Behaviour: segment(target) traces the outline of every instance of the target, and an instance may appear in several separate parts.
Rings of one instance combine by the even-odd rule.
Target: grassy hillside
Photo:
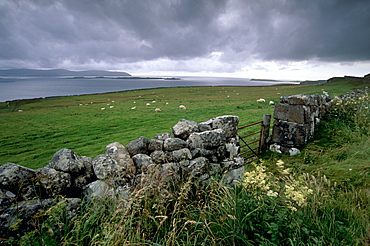
[[[370,135],[367,131],[370,127],[370,95],[357,99],[338,103],[323,119],[313,141],[305,147],[300,155],[290,157],[268,152],[259,163],[248,164],[244,179],[230,186],[216,180],[203,189],[194,189],[193,179],[181,184],[165,186],[162,182],[151,184],[134,191],[129,202],[121,201],[101,200],[82,205],[77,216],[70,220],[65,208],[66,204],[60,203],[46,211],[43,223],[35,225],[35,230],[20,238],[0,239],[12,245],[318,245],[370,245],[370,162]],[[272,107],[266,104],[256,104],[255,100],[262,97],[268,100],[277,100],[278,94],[319,93],[324,89],[334,96],[368,85],[359,81],[343,79],[320,85],[310,86],[256,87],[213,87],[158,89],[87,96],[47,99],[3,109],[0,118],[8,135],[2,135],[1,160],[21,156],[20,161],[35,164],[34,168],[44,163],[28,158],[33,151],[45,155],[39,157],[46,165],[52,154],[48,155],[48,148],[73,148],[78,153],[92,156],[104,152],[104,145],[114,141],[119,141],[124,144],[141,135],[151,138],[157,133],[168,131],[181,118],[200,121],[219,115],[232,114],[241,116],[241,125],[259,120],[263,113],[272,113]],[[186,111],[178,109],[179,104],[187,105]],[[154,113],[154,107],[161,107],[162,113]],[[13,109],[17,111],[19,107],[24,112],[5,112]],[[131,109],[135,100],[136,110]],[[12,150],[20,153],[11,155]],[[17,137],[24,140],[16,142]],[[154,106],[145,106],[150,102]]]
[[[363,88],[367,84],[354,81],[348,81],[344,80],[320,85],[300,85],[257,87],[196,87],[152,89],[102,94],[15,101],[9,104],[0,102],[0,123],[1,127],[0,138],[0,165],[11,162],[32,168],[39,168],[47,164],[55,152],[62,148],[68,148],[74,150],[77,154],[92,157],[102,154],[106,145],[115,141],[125,144],[141,136],[152,138],[158,133],[171,132],[171,127],[175,125],[179,119],[186,119],[198,122],[222,115],[238,115],[241,119],[240,124],[242,125],[261,120],[263,114],[269,114],[273,113],[273,107],[266,104],[256,103],[256,99],[265,98],[267,102],[271,100],[278,102],[280,96],[284,95],[304,93],[306,94],[321,93],[323,88],[333,96],[346,93],[356,88]],[[188,109],[180,110],[178,105],[185,105]],[[155,113],[155,108],[161,108],[161,113]],[[152,106],[145,106],[148,102]]]

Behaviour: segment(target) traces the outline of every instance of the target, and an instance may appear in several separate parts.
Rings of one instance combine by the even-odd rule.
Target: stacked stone
[[[319,95],[308,95],[301,94],[297,95],[281,96],[280,103],[275,106],[274,115],[274,122],[272,138],[272,144],[269,148],[273,151],[285,154],[292,155],[299,153],[299,149],[306,145],[313,136],[315,130],[322,116],[331,104],[331,99],[327,94]]]
[[[107,145],[105,154],[92,158],[77,155],[74,151],[67,149],[62,149],[55,153],[49,164],[42,168],[34,170],[11,163],[0,166],[0,233],[5,235],[11,225],[19,219],[22,230],[31,230],[33,224],[32,219],[34,215],[63,200],[66,205],[66,210],[69,214],[73,214],[81,201],[81,197],[89,198],[94,197],[98,198],[107,197],[118,199],[127,199],[134,187],[141,187],[151,183],[153,178],[165,182],[179,182],[184,181],[193,176],[198,184],[203,184],[211,179],[212,175],[222,175],[227,183],[243,174],[244,159],[239,156],[239,140],[237,136],[239,117],[227,115],[214,118],[201,123],[182,119],[172,128],[173,135],[169,133],[158,134],[151,141],[142,136],[130,142],[126,147],[117,142]]]
[[[199,123],[192,121],[181,119],[172,129],[173,135],[169,133],[158,134],[151,140],[141,137],[133,141],[126,146],[138,170],[136,177],[136,183],[149,174],[158,173],[164,181],[177,179],[177,181],[186,180],[190,175],[196,178],[200,182],[207,182],[213,174],[221,174],[223,171],[243,166],[243,159],[238,156],[239,152],[239,143],[237,133],[239,117],[227,115],[214,118],[204,122]]]

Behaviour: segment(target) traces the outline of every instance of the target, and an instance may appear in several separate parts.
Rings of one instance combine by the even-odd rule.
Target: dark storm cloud
[[[345,0],[311,0],[303,1],[281,0],[246,0],[217,0],[211,1],[190,0],[186,1],[176,0],[121,0],[62,0],[58,1],[44,0],[29,0],[19,1],[5,0],[0,3],[0,67],[24,64],[32,64],[39,67],[56,67],[64,64],[105,63],[113,64],[149,61],[164,58],[172,60],[183,60],[207,57],[213,52],[219,52],[223,54],[219,59],[224,62],[233,63],[243,62],[249,59],[297,61],[311,59],[326,61],[370,61],[370,27],[370,2],[366,0],[349,1]]]

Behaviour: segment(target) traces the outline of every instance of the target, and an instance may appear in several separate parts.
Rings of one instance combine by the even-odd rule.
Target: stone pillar
[[[330,97],[325,94],[321,96],[319,95],[309,95],[300,94],[296,95],[281,96],[280,103],[275,106],[274,115],[274,122],[272,140],[273,145],[269,148],[273,151],[291,155],[299,153],[299,149],[306,145],[313,136],[317,125],[320,120],[320,117],[324,114],[327,107],[330,106]]]

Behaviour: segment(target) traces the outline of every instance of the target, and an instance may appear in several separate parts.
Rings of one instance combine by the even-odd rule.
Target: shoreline
[[[163,86],[146,88],[132,89],[113,91],[102,92],[92,93],[72,94],[68,95],[58,95],[42,97],[25,98],[19,99],[15,99],[3,101],[0,101],[0,103],[8,103],[24,101],[34,101],[46,99],[49,99],[65,97],[80,96],[93,95],[97,95],[115,93],[119,93],[129,91],[149,90],[154,89],[167,88],[171,88],[202,87],[262,87],[279,86],[300,85],[299,83],[298,83],[279,82],[275,84],[261,85],[244,85],[246,86],[238,85],[201,85],[193,86],[195,85],[183,86]]]

